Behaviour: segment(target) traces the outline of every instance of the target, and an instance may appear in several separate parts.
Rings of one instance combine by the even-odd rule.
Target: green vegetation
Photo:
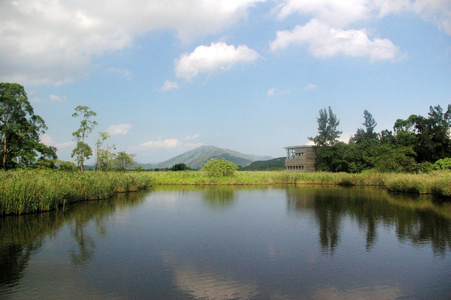
[[[0,142],[1,168],[5,170],[19,168],[24,168],[36,166],[39,162],[41,166],[45,166],[46,160],[56,158],[56,148],[52,147],[48,147],[39,142],[39,135],[45,132],[47,128],[43,119],[39,116],[34,114],[34,110],[29,102],[23,86],[15,83],[0,83]]]
[[[433,194],[440,197],[451,198],[451,172],[447,171],[436,171],[425,174],[409,174],[370,172],[363,172],[358,174],[344,173],[318,172],[299,172],[277,171],[243,171],[235,172],[234,176],[209,176],[208,172],[200,171],[184,171],[182,172],[148,172],[154,180],[154,185],[267,185],[290,184],[309,184],[330,185],[353,186],[375,186],[385,188],[393,192],[405,192],[421,194]]]
[[[0,215],[28,213],[53,210],[70,203],[86,200],[108,199],[116,193],[128,192],[132,192],[147,188],[151,186],[153,182],[152,177],[142,172],[71,172],[43,170],[18,170],[16,171],[7,171],[0,172]]]
[[[281,157],[277,158],[263,161],[258,161],[252,162],[249,166],[243,167],[242,166],[241,170],[246,171],[259,171],[280,170],[284,170],[285,168],[285,157]]]
[[[329,106],[329,114],[325,109],[320,111],[320,115],[318,119],[318,135],[312,139],[317,147],[316,169],[320,171],[358,173],[367,170],[375,169],[380,172],[418,173],[428,172],[433,169],[446,169],[446,162],[442,161],[433,167],[431,166],[438,161],[451,158],[451,104],[445,113],[439,105],[431,107],[427,118],[422,116],[412,115],[406,120],[398,119],[395,123],[392,131],[384,130],[377,134],[374,130],[377,124],[372,115],[365,109],[364,114],[364,128],[360,128],[347,144],[338,140],[340,132],[336,128],[340,123]]]
[[[97,124],[96,120],[95,122],[90,119],[97,114],[89,109],[91,108],[85,106],[78,106],[75,108],[75,112],[71,117],[81,117],[80,128],[74,132],[72,134],[74,138],[77,143],[76,148],[74,148],[72,153],[72,157],[76,157],[77,164],[81,171],[83,171],[84,163],[85,160],[90,158],[92,154],[92,150],[90,146],[84,141],[92,131]]]
[[[213,159],[215,158],[211,159],[202,167],[202,171],[206,172],[208,177],[216,177],[233,176],[238,168],[238,166],[231,162],[224,159]]]

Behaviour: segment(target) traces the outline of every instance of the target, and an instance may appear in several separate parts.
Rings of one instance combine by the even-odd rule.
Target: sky
[[[48,130],[41,137],[42,143],[57,147],[59,159],[72,161],[71,152],[75,145],[71,134],[79,128],[80,119],[73,118],[74,108],[80,105],[87,106],[98,115],[93,119],[98,123],[87,141],[93,149],[100,132],[108,132],[111,136],[104,144],[135,155],[135,160],[142,163],[161,162],[202,145],[211,145],[253,155],[285,156],[285,146],[309,144],[309,138],[317,135],[317,120],[319,110],[330,106],[340,121],[341,139],[346,142],[363,124],[363,111],[368,110],[377,122],[376,131],[391,130],[397,118],[405,119],[412,114],[427,116],[430,106],[440,105],[445,109],[451,101],[451,0],[127,0],[1,0],[0,5],[0,82],[15,82],[24,86],[35,113],[45,120]]]

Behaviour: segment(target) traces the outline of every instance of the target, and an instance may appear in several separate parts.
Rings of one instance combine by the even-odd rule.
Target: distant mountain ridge
[[[152,168],[160,168],[158,169],[170,168],[175,165],[183,163],[193,169],[200,169],[207,162],[212,158],[222,158],[229,161],[241,166],[248,166],[253,162],[257,160],[267,160],[273,158],[269,156],[259,156],[243,154],[239,152],[227,149],[220,148],[213,146],[201,146],[177,156],[165,161],[152,165]],[[143,165],[148,169],[149,165]]]

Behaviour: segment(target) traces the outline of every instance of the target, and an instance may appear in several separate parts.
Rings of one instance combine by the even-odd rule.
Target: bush
[[[432,169],[435,170],[451,170],[451,158],[445,158],[437,161],[432,165]]]
[[[202,171],[205,171],[209,177],[233,176],[238,168],[238,166],[231,162],[224,159],[216,159],[212,158],[202,167]]]

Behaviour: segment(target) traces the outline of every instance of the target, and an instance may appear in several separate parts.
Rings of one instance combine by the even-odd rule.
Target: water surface
[[[451,208],[449,204],[438,203],[431,198],[394,195],[380,189],[311,187],[234,188],[230,187],[201,188],[159,188],[147,193],[122,194],[110,200],[79,203],[57,212],[0,218],[0,299],[308,299],[397,299],[451,299]]]

